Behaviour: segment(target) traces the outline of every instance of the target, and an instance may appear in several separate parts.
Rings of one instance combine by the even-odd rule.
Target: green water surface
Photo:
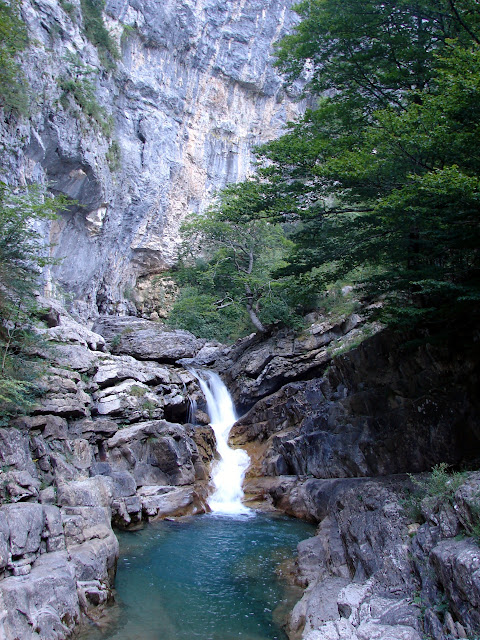
[[[163,521],[151,524],[141,531],[120,534],[120,556],[116,581],[116,603],[108,612],[108,622],[101,628],[92,628],[82,635],[83,640],[285,640],[286,636],[282,629],[286,614],[301,594],[297,588],[291,587],[277,575],[283,562],[294,555],[298,541],[314,535],[314,526],[290,518],[258,514],[246,516],[222,516],[209,514],[175,521]]]

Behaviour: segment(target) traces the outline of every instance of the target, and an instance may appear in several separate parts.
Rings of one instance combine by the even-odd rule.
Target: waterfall
[[[197,378],[206,399],[209,416],[216,439],[217,449],[220,459],[213,464],[212,479],[215,489],[208,502],[212,512],[228,514],[245,514],[251,511],[241,503],[243,495],[242,484],[250,459],[245,450],[229,448],[228,441],[230,430],[237,418],[231,397],[225,385],[216,373],[204,370],[200,374],[196,371],[191,371]]]

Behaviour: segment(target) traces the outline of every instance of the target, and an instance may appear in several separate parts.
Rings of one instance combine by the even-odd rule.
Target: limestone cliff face
[[[10,183],[45,182],[79,202],[44,232],[55,245],[54,254],[63,260],[49,275],[51,288],[64,290],[76,299],[75,307],[87,317],[97,312],[121,314],[133,310],[127,299],[138,279],[167,269],[175,260],[179,224],[189,213],[203,210],[216,190],[249,174],[253,145],[277,136],[285,123],[303,109],[291,92],[287,94],[272,64],[271,45],[292,28],[295,20],[291,0],[107,0],[105,22],[122,55],[113,70],[104,70],[95,47],[85,38],[80,2],[60,3],[50,0],[24,0],[21,10],[33,42],[23,56],[23,66],[34,96],[30,119],[4,118],[0,127],[2,178]],[[92,114],[80,92],[93,84],[94,98],[100,108]]]

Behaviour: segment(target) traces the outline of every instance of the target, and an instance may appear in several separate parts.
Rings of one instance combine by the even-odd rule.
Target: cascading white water
[[[231,397],[224,383],[216,373],[209,371],[192,371],[198,380],[206,399],[209,416],[216,439],[217,448],[220,458],[213,466],[212,481],[215,487],[215,491],[209,499],[208,503],[213,512],[227,514],[245,514],[251,511],[242,504],[243,493],[242,485],[245,474],[251,460],[245,450],[229,448],[228,441],[230,430],[237,418]]]

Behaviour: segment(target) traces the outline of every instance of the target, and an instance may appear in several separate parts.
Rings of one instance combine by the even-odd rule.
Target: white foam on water
[[[221,379],[216,373],[209,371],[192,371],[198,380],[207,402],[207,409],[216,439],[218,455],[220,459],[214,463],[212,471],[212,482],[215,489],[208,502],[212,512],[233,515],[252,513],[242,502],[243,494],[242,484],[250,462],[248,454],[243,449],[232,449],[228,444],[229,433],[237,418],[230,393]]]

